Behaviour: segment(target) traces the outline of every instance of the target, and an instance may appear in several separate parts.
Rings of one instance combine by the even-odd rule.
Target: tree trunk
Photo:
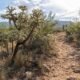
[[[12,54],[14,50],[14,42],[12,40]]]
[[[3,51],[3,47],[1,45],[1,53]]]
[[[24,45],[29,39],[33,33],[35,28],[37,27],[35,26],[36,27],[32,27],[32,29],[26,38],[26,39],[21,42],[17,42],[16,46],[15,47],[13,55],[11,61],[10,65],[11,63],[11,65],[14,64],[15,58],[18,51],[18,49],[20,45]]]
[[[0,47],[0,52],[2,52],[2,44]]]
[[[18,51],[18,49],[20,45],[18,42],[15,47],[14,53],[13,53],[10,65],[14,64],[14,62],[16,55]]]
[[[7,53],[9,53],[8,42],[6,45]]]

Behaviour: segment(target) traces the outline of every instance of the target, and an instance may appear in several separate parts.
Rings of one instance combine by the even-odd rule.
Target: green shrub
[[[75,22],[77,23],[71,23],[68,27],[66,31],[67,37],[68,40],[72,42],[72,41],[76,42],[76,43],[80,41],[80,22]]]

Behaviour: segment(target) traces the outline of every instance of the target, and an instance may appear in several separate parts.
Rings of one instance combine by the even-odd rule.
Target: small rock
[[[26,69],[24,68],[26,67],[22,67],[20,70],[21,73],[24,73]]]
[[[80,67],[74,67],[73,70],[73,72],[78,73],[80,73]]]
[[[65,80],[77,80],[77,79],[73,77],[70,77]]]
[[[31,79],[33,77],[33,73],[29,71],[28,71],[24,74],[26,74],[26,78],[29,79]]]
[[[49,66],[45,64],[43,64],[43,68],[45,72],[49,72],[50,70]]]

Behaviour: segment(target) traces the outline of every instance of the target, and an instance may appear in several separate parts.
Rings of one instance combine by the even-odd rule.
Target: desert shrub
[[[50,53],[50,49],[49,40],[48,41],[49,35],[47,38],[47,36],[43,38],[38,39],[40,38],[35,39],[30,43],[32,44],[27,44],[26,46],[26,43],[23,47],[22,45],[22,48],[19,49],[21,50],[19,50],[17,55],[16,56],[15,60],[16,66],[16,71],[18,66],[18,68],[20,68],[24,66],[26,68],[25,72],[30,71],[34,74],[35,74],[35,77],[46,73],[47,72],[49,72],[48,68],[46,68],[48,67],[44,65],[44,63],[53,57],[53,55],[55,59],[56,55],[54,56],[54,53],[55,55],[55,51],[52,53]],[[24,47],[25,45],[25,48],[23,48]]]
[[[44,38],[38,38],[31,41],[32,42],[26,45],[26,44],[24,46],[21,46],[21,47],[18,53],[17,57],[16,57],[18,60],[15,61],[19,61],[19,62],[16,63],[20,63],[21,62],[22,64],[25,63],[25,60],[27,60],[26,63],[27,61],[37,62],[37,61],[41,61],[42,59],[40,59],[40,57],[44,57],[44,60],[47,60],[47,59],[52,57],[52,54],[50,54],[49,50],[50,50],[49,40],[48,40],[48,37],[46,36]],[[22,58],[24,58],[23,60]],[[20,60],[22,60],[20,61]],[[22,61],[22,62],[21,61]],[[42,62],[43,62],[43,61]]]
[[[79,43],[80,39],[80,23],[78,21],[77,23],[73,23],[68,26],[70,27],[68,27],[66,32],[67,34],[67,39],[72,42],[73,41],[79,44],[80,42]]]

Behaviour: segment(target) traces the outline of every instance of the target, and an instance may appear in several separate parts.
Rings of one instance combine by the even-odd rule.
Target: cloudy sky
[[[72,20],[78,18],[79,18],[80,4],[80,0],[0,0],[0,14],[5,13],[5,10],[8,5],[12,5],[17,6],[23,4],[28,6],[30,11],[31,10],[34,8],[41,8],[45,13],[49,13],[50,11],[54,12],[52,13],[56,15],[55,18],[61,20]],[[1,19],[0,19],[1,22],[3,20]]]

